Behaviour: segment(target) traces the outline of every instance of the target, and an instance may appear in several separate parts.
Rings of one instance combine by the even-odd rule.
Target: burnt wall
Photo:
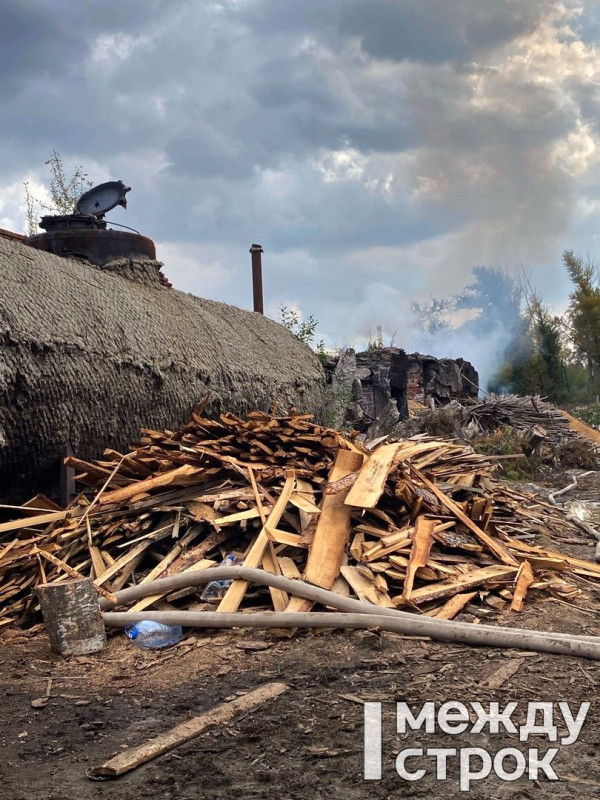
[[[388,432],[400,421],[409,418],[408,401],[417,401],[425,405],[433,398],[437,404],[445,404],[454,399],[477,397],[478,373],[471,364],[463,359],[441,359],[416,353],[410,354],[399,348],[379,348],[358,353],[350,349],[343,352],[338,359],[332,362],[329,370],[330,376],[329,423],[338,427],[353,427],[365,432],[370,437]]]

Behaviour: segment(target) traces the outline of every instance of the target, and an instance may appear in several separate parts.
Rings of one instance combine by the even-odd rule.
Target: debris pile
[[[93,492],[80,495],[67,510],[49,510],[42,499],[23,508],[20,519],[0,524],[0,626],[27,625],[38,619],[34,588],[40,583],[91,575],[99,592],[106,596],[125,587],[190,570],[209,569],[232,551],[248,566],[306,581],[381,606],[404,608],[449,620],[465,607],[520,610],[528,589],[543,589],[569,599],[579,592],[572,575],[600,579],[600,565],[534,546],[529,542],[536,533],[561,534],[578,530],[560,509],[508,486],[494,477],[494,461],[459,443],[422,437],[367,448],[334,430],[315,424],[308,415],[274,416],[252,411],[245,419],[225,413],[218,420],[204,419],[200,407],[180,432],[145,430],[140,445],[126,455],[108,449],[101,461],[67,460]],[[244,608],[286,611],[310,610],[311,603],[274,588],[250,588],[244,580],[233,580],[217,609],[229,613]],[[200,588],[188,588],[139,600],[131,610],[209,607],[199,603]]]
[[[546,444],[558,444],[577,435],[570,425],[568,416],[551,404],[538,397],[526,397],[515,395],[491,395],[481,402],[466,405],[463,414],[465,426],[473,423],[483,432],[490,433],[501,427],[509,426],[519,433],[525,433],[539,426],[544,430]]]

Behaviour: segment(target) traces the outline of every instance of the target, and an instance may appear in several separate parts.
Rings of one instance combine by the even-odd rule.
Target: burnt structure
[[[329,367],[330,394],[326,412],[327,422],[340,427],[355,427],[363,431],[369,431],[369,436],[388,432],[399,422],[409,417],[409,400],[428,405],[432,400],[438,405],[443,405],[454,399],[466,399],[478,396],[478,374],[470,363],[462,359],[438,359],[429,355],[409,354],[398,348],[378,348],[356,354],[352,349],[344,351]]]

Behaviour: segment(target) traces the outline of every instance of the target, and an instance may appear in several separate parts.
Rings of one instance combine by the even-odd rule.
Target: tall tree
[[[563,254],[562,261],[575,288],[570,296],[571,301],[568,314],[570,323],[572,342],[579,356],[585,360],[587,366],[589,384],[593,383],[597,370],[600,365],[600,293],[598,269],[589,259],[585,264],[580,257],[574,255],[573,250],[566,250]]]

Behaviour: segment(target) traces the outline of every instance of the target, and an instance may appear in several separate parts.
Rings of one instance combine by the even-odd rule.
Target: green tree
[[[327,355],[325,351],[324,342],[322,339],[317,342],[313,345],[316,329],[319,323],[313,315],[309,315],[306,319],[302,320],[299,312],[284,305],[281,305],[279,310],[280,314],[278,321],[297,338],[314,349],[320,361],[324,364],[327,360]]]
[[[562,261],[575,288],[570,296],[571,301],[568,313],[570,328],[570,338],[578,356],[585,361],[588,371],[588,380],[591,386],[594,382],[597,370],[600,365],[600,293],[598,269],[589,259],[585,264],[580,257],[574,255],[573,250],[566,250],[563,254]]]
[[[49,167],[50,173],[49,191],[51,198],[51,204],[45,203],[32,195],[29,186],[29,182],[24,182],[25,192],[26,216],[27,229],[30,236],[36,234],[38,230],[38,218],[43,212],[60,215],[67,215],[73,213],[76,203],[80,196],[92,186],[92,182],[88,179],[88,175],[83,166],[76,166],[71,178],[67,178],[61,155],[54,149],[52,153],[44,165]]]

